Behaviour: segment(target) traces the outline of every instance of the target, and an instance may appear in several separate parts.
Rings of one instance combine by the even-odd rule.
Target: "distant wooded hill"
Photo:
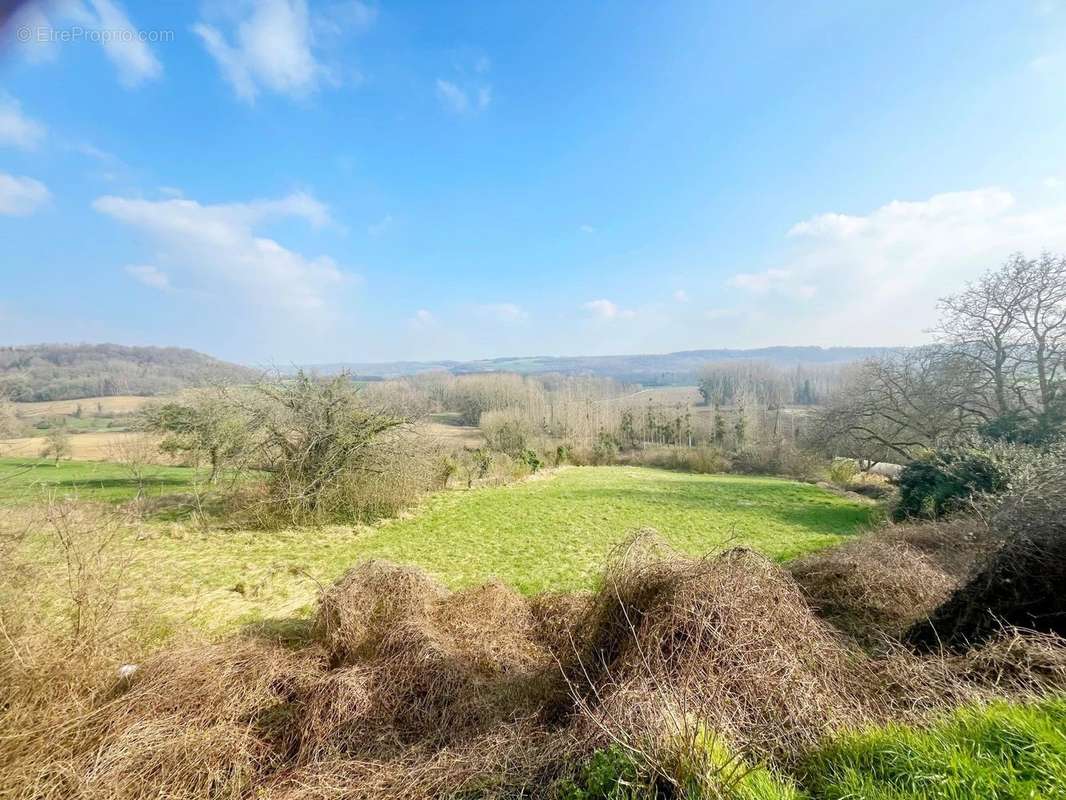
[[[317,365],[312,369],[320,373],[335,373],[344,370],[363,378],[390,378],[432,371],[445,371],[455,374],[498,372],[513,372],[523,374],[556,373],[571,375],[592,375],[648,385],[695,384],[700,370],[709,363],[740,360],[762,361],[783,366],[841,364],[856,362],[884,354],[896,348],[878,347],[839,347],[777,346],[754,349],[714,349],[683,351],[669,354],[559,357],[512,357],[469,361],[400,362],[378,363],[340,363]]]
[[[192,350],[172,347],[138,347],[109,344],[88,345],[43,344],[0,348],[0,395],[16,401],[66,400],[100,396],[125,395],[159,395],[216,382],[247,383],[260,374],[255,370],[222,361]]]

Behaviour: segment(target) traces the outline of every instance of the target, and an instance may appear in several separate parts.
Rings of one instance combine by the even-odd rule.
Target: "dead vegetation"
[[[816,609],[839,628],[866,644],[875,644],[886,637],[899,637],[918,620],[924,620],[967,579],[980,561],[995,549],[996,536],[978,519],[957,518],[951,521],[889,526],[839,546],[800,559],[790,564],[790,571]]]
[[[360,563],[323,592],[308,635],[282,644],[252,633],[214,643],[188,643],[156,652],[127,677],[116,677],[115,667],[139,654],[131,640],[114,635],[126,610],[113,606],[93,635],[12,625],[28,613],[6,604],[0,648],[0,798],[427,798],[445,796],[547,796],[583,756],[606,745],[621,746],[647,768],[648,779],[679,797],[695,784],[725,786],[739,772],[706,743],[719,736],[730,752],[786,770],[828,734],[863,723],[913,719],[959,703],[1066,688],[1066,651],[1058,637],[1009,631],[966,653],[920,656],[887,643],[873,654],[814,612],[801,585],[786,571],[754,552],[737,549],[699,560],[680,556],[649,531],[620,547],[605,571],[600,591],[588,596],[555,594],[526,598],[497,583],[451,592],[417,569],[375,561]],[[856,575],[821,583],[837,587],[836,609],[854,601],[860,616],[897,624],[934,598],[898,591],[902,606],[894,611],[853,589],[853,578],[880,558],[874,581],[901,574],[920,558],[929,570],[947,568],[934,545],[945,531],[892,529],[864,549],[859,543],[822,558],[835,569],[843,564]],[[99,588],[86,584],[83,603],[101,602]],[[882,563],[893,542],[901,548],[897,562]],[[801,575],[829,574],[809,561]]]
[[[910,643],[924,650],[946,647],[956,650],[965,650],[996,636],[1003,626],[1012,626],[1066,637],[1066,524],[1059,497],[1051,495],[1051,501],[1037,497],[1011,498],[996,508],[987,523],[1003,544],[980,563],[979,568],[953,588],[953,592],[924,618],[917,619],[906,635]]]

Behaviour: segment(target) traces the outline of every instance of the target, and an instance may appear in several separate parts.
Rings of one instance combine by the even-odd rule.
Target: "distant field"
[[[459,447],[477,448],[485,444],[484,436],[478,427],[462,425],[459,421],[459,413],[446,413],[430,414],[425,421],[418,423],[415,427],[416,432],[435,439],[443,443],[455,445]]]
[[[144,433],[122,432],[99,432],[76,433],[72,432],[69,438],[72,459],[76,461],[105,461],[117,458],[117,453],[125,443],[141,442],[144,438]],[[0,440],[0,457],[38,458],[48,443],[43,435],[13,439]],[[159,459],[164,459],[160,454]]]
[[[128,578],[131,593],[159,601],[175,618],[214,633],[244,623],[308,612],[320,583],[328,583],[361,558],[376,557],[420,565],[453,587],[474,584],[496,577],[524,592],[591,588],[610,550],[636,528],[654,526],[677,548],[694,555],[737,544],[753,547],[779,560],[836,543],[876,518],[878,509],[827,492],[810,485],[769,478],[694,475],[639,468],[611,467],[570,467],[547,476],[504,487],[439,493],[409,516],[380,525],[277,531],[201,531],[159,523],[141,527],[131,545],[132,563]],[[80,485],[79,495],[104,500],[131,486],[112,465],[62,465],[54,476],[53,486]],[[180,491],[192,479],[192,469],[160,469],[155,491]],[[42,467],[19,481],[40,491],[47,488],[51,468]],[[17,491],[0,481],[0,499]]]
[[[71,415],[77,413],[78,407],[82,409],[83,414],[122,414],[137,411],[149,402],[167,400],[163,397],[123,396],[105,396],[71,400],[28,402],[15,403],[17,413],[24,418],[47,416]]]

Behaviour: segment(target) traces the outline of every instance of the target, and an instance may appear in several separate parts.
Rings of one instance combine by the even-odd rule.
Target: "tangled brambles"
[[[830,734],[868,722],[915,719],[930,711],[994,696],[1032,694],[1066,687],[1062,641],[1014,633],[964,655],[918,657],[899,646],[872,655],[814,612],[792,575],[752,551],[734,550],[701,560],[680,556],[646,531],[615,552],[597,592],[590,596],[548,595],[527,599],[497,583],[451,593],[420,570],[374,561],[359,564],[322,593],[310,638],[290,648],[246,637],[162,651],[91,697],[74,702],[57,689],[50,721],[71,713],[61,724],[32,727],[16,693],[7,693],[0,709],[0,796],[23,798],[394,798],[550,796],[585,756],[602,747],[620,748],[639,767],[640,779],[672,796],[710,795],[744,776],[740,761],[787,770]]]
[[[886,636],[899,637],[918,620],[923,620],[963,582],[967,579],[975,564],[992,546],[990,533],[978,521],[959,519],[948,522],[889,527],[830,549],[800,559],[790,565],[790,571],[819,612],[843,630],[866,644],[876,644]]]
[[[981,568],[969,580],[962,582],[944,603],[929,613],[929,618],[917,621],[907,635],[908,642],[928,651],[942,647],[963,650],[997,636],[1004,626],[1012,626],[1066,637],[1066,523],[1060,503],[1037,499],[1004,502],[988,522],[1005,544],[981,563]]]

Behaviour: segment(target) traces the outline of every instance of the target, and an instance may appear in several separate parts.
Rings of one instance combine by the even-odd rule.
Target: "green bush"
[[[609,748],[596,751],[582,767],[574,778],[561,781],[556,788],[556,796],[561,800],[637,800],[648,795],[648,789],[642,780],[640,767],[632,756],[618,745]]]
[[[1014,412],[992,419],[981,428],[982,435],[994,440],[1011,443],[1043,447],[1062,437],[1066,429],[1066,402],[1057,402],[1040,414],[1032,415]]]
[[[763,766],[751,766],[731,752],[720,737],[700,731],[694,738],[671,742],[661,742],[647,751],[656,762],[653,767],[618,745],[595,752],[572,779],[565,780],[556,785],[554,796],[560,800],[672,800],[677,797],[692,800],[798,800],[802,797],[788,780],[779,778]]]
[[[592,450],[592,463],[595,465],[606,465],[614,463],[618,455],[619,449],[619,444],[617,440],[613,435],[606,431],[600,431]]]
[[[526,449],[522,455],[522,459],[529,468],[532,473],[536,473],[543,464],[537,453],[531,449]]]
[[[979,496],[999,493],[1007,487],[1009,480],[1009,466],[1001,448],[972,444],[945,446],[928,452],[904,467],[899,477],[900,499],[893,513],[894,519],[919,518],[935,518],[961,509],[971,500]]]

